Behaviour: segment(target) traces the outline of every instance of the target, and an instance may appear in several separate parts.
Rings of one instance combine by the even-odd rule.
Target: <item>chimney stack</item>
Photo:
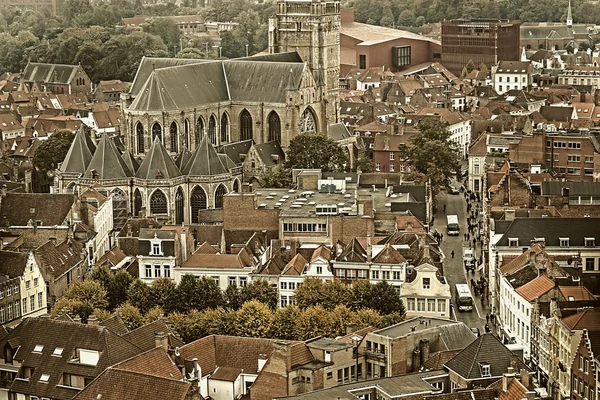
[[[92,315],[89,316],[87,321],[88,325],[95,326],[99,326],[100,324],[100,322],[97,317],[92,314]]]
[[[421,368],[421,353],[419,349],[420,348],[415,348],[413,352],[413,371],[415,372],[420,370]]]
[[[502,379],[502,388],[503,392],[506,392],[508,389],[508,387],[512,379],[512,376],[509,368],[509,373],[507,373],[503,374]]]
[[[159,332],[155,334],[155,347],[163,347],[167,352],[169,348],[169,338],[167,333],[161,332]]]
[[[424,364],[429,358],[429,340],[427,339],[421,339],[420,342],[421,359],[421,363]]]
[[[515,354],[511,354],[510,357],[510,368],[512,368],[513,373],[516,373],[516,371],[519,371],[518,364],[518,358]]]
[[[521,382],[525,388],[529,389],[530,385],[530,375],[528,371],[524,369],[522,369],[521,368],[520,373]]]

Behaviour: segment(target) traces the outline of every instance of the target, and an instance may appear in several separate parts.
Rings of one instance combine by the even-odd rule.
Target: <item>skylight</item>
[[[39,344],[35,346],[33,352],[37,353],[41,353],[43,350],[44,346]]]
[[[57,356],[63,355],[62,354],[64,349],[59,347],[58,347],[56,348],[55,348],[52,354],[52,355]]]
[[[50,377],[50,375],[46,374],[41,374],[39,381],[42,382],[48,382]]]

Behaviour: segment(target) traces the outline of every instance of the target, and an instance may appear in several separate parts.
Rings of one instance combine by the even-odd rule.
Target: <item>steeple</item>
[[[170,156],[158,137],[155,137],[153,144],[136,173],[136,177],[149,180],[158,179],[170,179],[181,175],[180,171]]]
[[[86,178],[109,179],[119,179],[133,176],[133,173],[124,161],[112,139],[106,133],[101,136],[99,144],[85,172]]]
[[[181,172],[185,175],[194,176],[211,176],[225,174],[229,172],[222,162],[218,154],[208,139],[206,134],[202,139],[200,144],[196,149],[191,158]]]
[[[568,10],[566,23],[568,27],[572,27],[573,26],[573,22],[571,4],[571,0],[569,0],[568,6]]]
[[[92,158],[92,152],[96,149],[90,150],[88,143],[88,139],[92,142],[90,138],[86,139],[86,134],[83,129],[79,129],[76,134],[74,139],[65,158],[60,167],[60,170],[64,173],[71,173],[84,174]]]

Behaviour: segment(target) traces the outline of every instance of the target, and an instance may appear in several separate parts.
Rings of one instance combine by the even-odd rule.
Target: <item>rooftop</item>
[[[443,326],[458,324],[462,322],[439,318],[429,318],[420,316],[404,321],[392,326],[380,329],[372,333],[379,335],[396,338],[408,335],[412,333]]]

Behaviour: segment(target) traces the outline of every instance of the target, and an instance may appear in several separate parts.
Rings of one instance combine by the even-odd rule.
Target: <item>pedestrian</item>
[[[467,241],[470,241],[470,234],[471,233],[467,232]]]
[[[444,204],[443,209],[444,212],[446,212],[446,204]]]
[[[451,258],[454,258],[455,254],[454,250],[452,250],[451,254]]]
[[[490,315],[488,312],[486,315],[486,323],[489,323],[490,319]]]
[[[484,327],[485,333],[489,333],[490,331],[489,325],[486,323]]]
[[[440,244],[443,240],[443,236],[444,237],[443,233],[440,233]]]

